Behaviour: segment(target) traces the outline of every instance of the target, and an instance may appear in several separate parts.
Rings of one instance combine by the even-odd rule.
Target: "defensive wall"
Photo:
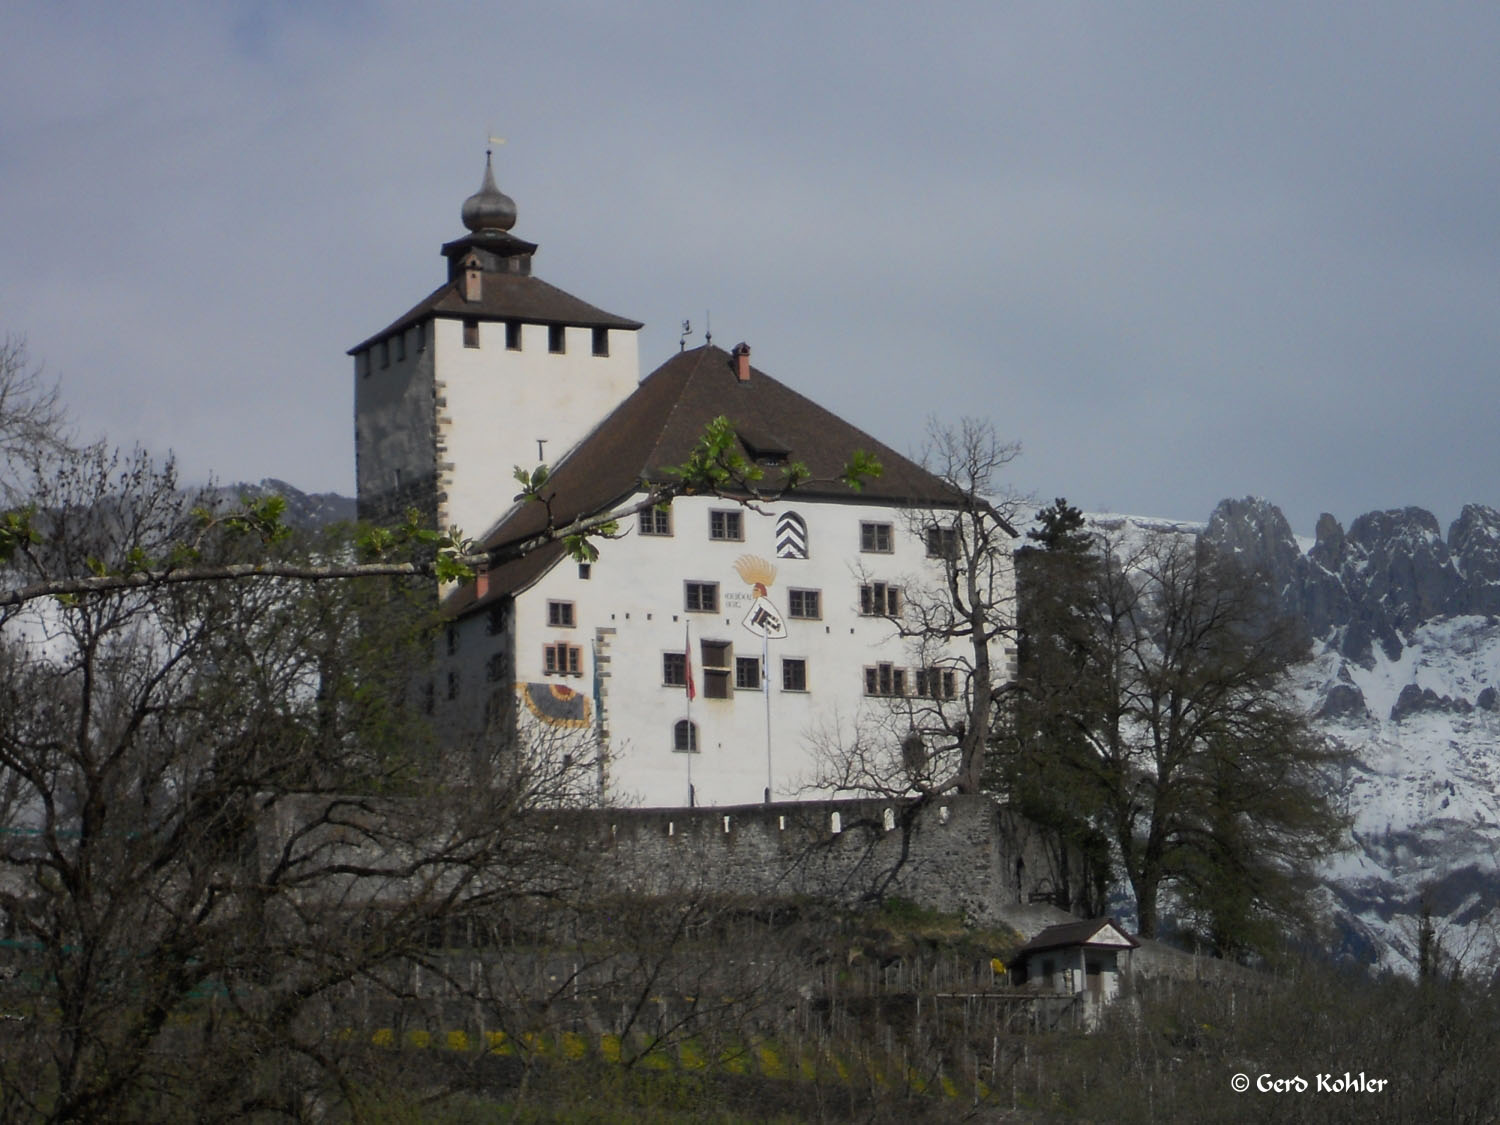
[[[934,910],[960,913],[971,923],[991,925],[1003,921],[1006,907],[1055,895],[1061,886],[1060,862],[1044,833],[1000,803],[980,795],[956,795],[935,800],[855,799],[691,808],[623,808],[531,814],[553,818],[560,835],[598,847],[607,859],[605,869],[619,889],[653,896],[697,891],[760,897],[807,897],[851,906],[897,896]]]
[[[971,924],[996,925],[1020,905],[1053,899],[1062,887],[1061,858],[1048,835],[1001,803],[980,795],[954,795],[938,799],[855,799],[689,808],[532,809],[509,835],[543,843],[551,861],[565,864],[570,856],[585,856],[596,894],[631,893],[649,896],[704,894],[783,899],[803,897],[851,907],[897,896],[936,911],[959,913]],[[450,830],[443,810],[397,799],[345,801],[335,797],[306,795],[282,802],[261,821],[260,857],[264,874],[294,833],[302,850],[318,852],[323,863],[345,864],[351,871],[379,856],[387,868],[400,852],[415,856]],[[340,897],[399,897],[405,880],[368,875],[335,880]],[[337,803],[350,806],[330,820],[326,810]]]

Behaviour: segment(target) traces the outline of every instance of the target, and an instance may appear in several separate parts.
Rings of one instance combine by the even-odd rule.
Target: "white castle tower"
[[[462,204],[462,220],[469,233],[441,247],[448,264],[447,281],[393,323],[354,347],[357,486],[360,517],[389,522],[414,506],[430,525],[480,537],[512,506],[514,466],[558,461],[636,387],[639,377],[637,334],[641,323],[607,313],[531,275],[531,261],[538,247],[511,234],[517,215],[515,202],[497,188],[488,152],[481,189]]]

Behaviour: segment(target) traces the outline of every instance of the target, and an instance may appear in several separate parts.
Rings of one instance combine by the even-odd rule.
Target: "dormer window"
[[[791,452],[786,442],[770,434],[753,432],[747,430],[739,433],[741,443],[750,459],[760,467],[783,467],[789,463]]]
[[[464,271],[463,292],[463,297],[466,302],[477,303],[482,299],[482,269],[478,255],[471,252],[464,257],[463,262]]]

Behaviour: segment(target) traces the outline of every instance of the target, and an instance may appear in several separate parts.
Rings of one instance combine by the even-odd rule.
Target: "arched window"
[[[785,512],[778,519],[775,533],[776,553],[778,558],[808,559],[808,538],[805,520],[795,512]]]
[[[695,753],[699,751],[697,725],[685,719],[677,722],[674,727],[673,746],[674,752],[682,752]]]

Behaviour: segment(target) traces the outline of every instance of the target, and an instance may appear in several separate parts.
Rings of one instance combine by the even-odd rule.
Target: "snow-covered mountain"
[[[1473,971],[1489,964],[1500,948],[1500,601],[1500,511],[1468,505],[1444,537],[1434,516],[1418,507],[1367,513],[1345,531],[1331,515],[1321,517],[1313,543],[1298,543],[1280,510],[1262,499],[1222,501],[1205,526],[1100,516],[1090,522],[1117,534],[1159,526],[1203,536],[1269,575],[1285,612],[1306,624],[1315,656],[1295,671],[1295,688],[1318,729],[1350,752],[1350,765],[1336,784],[1353,823],[1351,848],[1325,866],[1327,897],[1341,932],[1343,954],[1399,970],[1412,969],[1424,896],[1444,951]]]
[[[336,493],[305,493],[284,481],[267,477],[257,484],[241,483],[213,486],[211,492],[222,504],[232,507],[242,499],[256,500],[271,495],[281,495],[287,502],[285,522],[292,527],[315,530],[332,523],[351,522],[356,519],[356,500]]]

